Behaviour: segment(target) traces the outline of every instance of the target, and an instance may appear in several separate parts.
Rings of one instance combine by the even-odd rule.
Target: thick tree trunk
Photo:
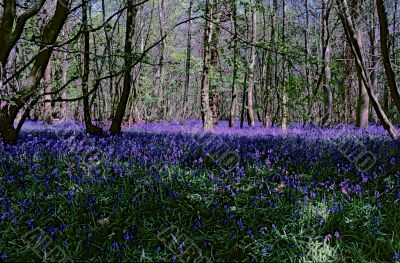
[[[22,87],[12,99],[12,103],[6,103],[1,110],[0,115],[0,133],[5,143],[12,143],[18,138],[18,132],[13,126],[14,121],[22,108],[26,106],[33,106],[28,102],[36,92],[39,84],[44,74],[53,50],[53,46],[66,20],[69,13],[69,8],[70,0],[58,0],[54,15],[44,27],[40,37],[41,49],[34,59],[34,63],[28,76],[22,83]],[[8,0],[5,3],[3,18],[0,27],[0,43],[7,45],[4,48],[0,47],[0,60],[4,67],[7,63],[9,52],[3,52],[9,49],[9,43],[13,44],[10,51],[20,37],[24,28],[25,22],[31,17],[36,14],[43,5],[44,1],[41,1],[30,10],[25,16],[21,15],[14,28],[13,34],[10,29],[5,29],[5,25],[10,26],[9,22],[15,19],[15,2]],[[9,38],[12,33],[12,41],[8,42]],[[11,8],[5,5],[10,4],[14,6]],[[8,15],[12,18],[9,21]],[[13,28],[13,22],[10,27]],[[11,10],[11,14],[7,13]]]
[[[14,127],[14,122],[16,115],[14,112],[14,107],[10,106],[10,110],[7,105],[0,109],[0,125],[1,139],[2,137],[4,143],[6,144],[10,144],[15,143],[18,137],[18,132]]]
[[[137,11],[136,0],[128,0],[127,17],[126,24],[125,41],[125,45],[124,49],[125,55],[124,60],[125,68],[123,84],[123,88],[116,112],[109,130],[112,135],[120,134],[122,124],[131,90],[132,79],[131,68],[132,61],[133,43],[132,39],[134,35],[136,18]]]
[[[352,49],[353,54],[356,60],[356,64],[360,75],[367,91],[370,100],[383,126],[388,132],[392,138],[397,138],[397,134],[395,128],[387,117],[380,105],[375,95],[373,94],[367,68],[366,69],[365,59],[362,51],[361,44],[360,40],[358,36],[351,17],[350,14],[348,5],[347,0],[336,0],[339,7],[339,15],[346,33],[347,39]]]

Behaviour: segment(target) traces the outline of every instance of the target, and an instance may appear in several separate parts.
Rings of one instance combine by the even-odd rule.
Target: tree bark
[[[218,70],[219,51],[220,29],[220,20],[221,14],[219,10],[220,6],[219,5],[218,0],[213,0],[212,11],[213,9],[212,18],[213,28],[210,46],[210,68],[211,72],[210,83],[210,106],[212,117],[213,124],[218,124],[220,116],[220,111],[221,95],[216,78]]]
[[[124,62],[125,68],[122,93],[120,98],[116,112],[109,130],[112,135],[116,135],[120,133],[123,120],[126,110],[127,104],[131,90],[132,78],[131,66],[132,62],[133,43],[132,39],[135,33],[135,26],[137,10],[136,1],[138,0],[128,0],[127,14],[124,51],[125,53]]]
[[[83,103],[83,107],[84,121],[87,133],[93,135],[100,135],[104,132],[102,129],[92,124],[91,113],[91,108],[89,102],[88,90],[88,86],[90,70],[90,38],[88,20],[88,11],[90,0],[82,0],[82,20],[84,33],[83,34],[83,42],[84,46],[83,59],[83,66],[82,85]]]
[[[322,119],[322,125],[331,124],[332,120],[333,108],[333,94],[332,89],[330,85],[331,79],[331,68],[330,64],[331,56],[331,49],[329,32],[329,28],[330,4],[331,0],[322,0],[322,27],[321,42],[324,71],[323,87],[325,94],[325,108],[324,115]]]
[[[360,72],[360,68],[356,66],[358,81],[358,97],[356,111],[356,126],[363,129],[368,128],[369,124],[369,105],[370,103],[368,93],[366,89],[364,81],[362,79],[362,72]],[[364,36],[363,31],[364,23],[361,16],[362,11],[363,7],[363,2],[356,0],[351,0],[351,10],[354,12],[350,12],[350,17],[353,20],[360,49],[363,53],[364,45]]]
[[[377,46],[377,42],[376,39],[379,34],[377,24],[377,9],[373,7],[373,10],[371,14],[371,22],[369,34],[370,46],[370,54],[371,58],[370,65],[371,71],[370,76],[372,88],[374,92],[377,96],[379,100],[378,93],[379,95],[378,84],[378,79],[379,67],[378,69],[379,54]],[[379,121],[378,120],[375,112],[373,112],[373,119],[377,122]],[[387,113],[387,109],[383,106],[385,113]],[[375,0],[370,1],[373,3],[374,1]]]
[[[336,0],[339,7],[339,14],[342,23],[345,30],[347,39],[352,49],[352,52],[355,58],[357,67],[360,75],[367,91],[368,95],[377,114],[379,119],[384,127],[388,132],[393,139],[397,138],[397,134],[394,127],[382,109],[375,95],[373,94],[369,77],[365,62],[364,56],[362,52],[360,40],[358,36],[351,17],[350,14],[348,5],[347,0]]]
[[[211,50],[210,50],[213,32],[214,25],[210,20],[213,16],[213,11],[211,6],[213,5],[213,0],[205,0],[205,14],[207,18],[205,23],[203,45],[204,45],[203,58],[203,66],[201,84],[201,113],[203,125],[204,130],[208,131],[213,128],[213,123],[209,100],[210,100],[210,64]]]
[[[188,106],[188,92],[190,84],[190,76],[191,64],[192,42],[192,16],[193,0],[189,0],[188,15],[189,22],[188,22],[187,43],[186,53],[185,74],[184,92],[183,95],[183,103],[181,119],[181,123],[182,123],[186,120],[187,116]]]
[[[0,133],[4,143],[12,143],[16,141],[18,136],[18,132],[13,125],[19,111],[25,106],[31,105],[29,101],[33,94],[37,91],[37,87],[43,77],[45,71],[54,48],[53,46],[66,20],[69,13],[69,8],[70,0],[58,0],[55,12],[53,16],[45,26],[40,37],[41,46],[39,52],[36,56],[32,67],[29,74],[22,84],[22,88],[18,91],[16,95],[12,97],[12,102],[4,104],[0,112]],[[3,15],[2,23],[0,27],[0,44],[7,36],[2,33],[5,32],[11,32],[7,29],[4,29],[4,21],[8,22],[8,18],[4,20],[4,15],[9,11],[6,11]],[[18,38],[14,41],[10,41],[15,44],[18,40],[22,33],[23,28],[19,29],[20,24],[15,25],[13,37]],[[1,63],[6,64],[9,53],[0,48],[3,51],[0,57]],[[21,21],[25,21],[31,17],[32,13],[22,18]],[[41,1],[39,4],[34,7],[37,8],[42,7]],[[16,11],[15,10],[10,12],[12,19],[16,16],[11,13]],[[14,3],[14,1],[7,0],[6,4],[10,2]],[[35,14],[40,10],[35,10]]]
[[[282,104],[281,126],[282,130],[286,130],[288,125],[288,102],[287,85],[288,81],[287,80],[287,70],[286,66],[287,62],[287,55],[285,54],[283,58],[283,65],[282,63],[283,71],[283,76],[282,81],[283,79],[282,88],[282,101],[281,106]],[[286,0],[283,0],[282,5],[283,5],[282,24],[282,43],[285,43],[286,39],[286,6]]]
[[[275,49],[275,55],[274,53],[275,58],[277,57],[276,50],[276,23],[278,8],[277,0],[273,0],[273,11],[271,19],[270,45],[271,50],[268,51],[267,59],[266,78],[265,85],[266,83],[266,94],[272,94],[273,79],[273,75],[272,66],[273,62],[272,53],[273,55],[272,49]],[[271,127],[272,123],[271,113],[273,108],[271,104],[273,103],[268,100],[270,96],[266,96],[264,103],[264,112],[263,127]],[[275,63],[275,69],[277,66]],[[277,81],[275,78],[275,83]]]
[[[309,32],[310,28],[310,21],[309,17],[310,17],[309,5],[308,0],[305,0],[305,10],[306,22],[304,32],[304,47],[306,52],[305,65],[306,84],[308,109],[306,118],[305,123],[311,121],[314,105],[313,96],[313,89],[311,85],[310,63],[311,51],[311,49],[309,41],[310,36]]]
[[[159,58],[158,67],[156,75],[157,85],[156,84],[158,95],[158,103],[157,108],[159,108],[161,114],[160,118],[163,119],[166,115],[166,109],[168,102],[167,103],[168,98],[164,96],[164,81],[165,83],[164,68],[165,47],[166,45],[165,40],[162,40],[159,45]],[[165,7],[164,0],[158,0],[159,22],[159,30],[160,37],[161,39],[164,35],[164,19]]]
[[[238,34],[237,29],[238,31],[237,18],[237,5],[236,1],[232,1],[232,22],[234,30],[233,40],[233,62],[232,60],[233,68],[232,78],[231,91],[231,104],[230,108],[229,127],[233,127],[235,123],[237,117],[238,97],[237,83],[238,65]]]
[[[45,98],[44,107],[44,121],[47,123],[51,123],[52,121],[52,112],[51,97],[52,96],[47,93],[51,93],[51,60],[49,60],[49,62],[44,73],[43,81],[44,87],[44,94],[45,92],[44,100]]]
[[[255,84],[255,76],[256,52],[256,48],[255,46],[257,38],[257,27],[256,4],[256,0],[253,0],[251,8],[252,8],[251,16],[252,16],[251,22],[252,24],[252,30],[251,43],[253,44],[251,47],[251,60],[249,68],[249,81],[247,89],[247,111],[248,123],[250,127],[253,127],[255,124],[253,104],[253,96]]]
[[[387,81],[392,99],[398,111],[400,112],[400,95],[399,90],[396,83],[396,75],[391,62],[389,48],[389,40],[388,42],[389,35],[388,22],[386,10],[384,4],[382,0],[376,0],[376,4],[378,13],[380,30],[381,48],[382,57]]]

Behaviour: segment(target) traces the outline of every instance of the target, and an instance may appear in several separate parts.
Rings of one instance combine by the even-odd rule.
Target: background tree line
[[[399,124],[400,97],[397,82],[399,52],[398,43],[398,1],[369,0],[365,1],[349,0],[204,0],[200,1],[142,0],[31,0],[1,0],[0,6],[0,133],[5,142],[15,141],[25,119],[42,119],[49,123],[56,119],[72,119],[84,122],[89,134],[103,134],[102,126],[106,124],[112,134],[118,134],[124,122],[133,123],[166,120],[202,119],[204,128],[209,130],[222,119],[228,120],[231,127],[239,120],[242,127],[246,121],[251,127],[259,120],[266,126],[279,125],[285,130],[290,122],[330,125],[341,123],[353,123],[365,129],[370,121],[381,122],[393,138],[397,136],[392,123]]]

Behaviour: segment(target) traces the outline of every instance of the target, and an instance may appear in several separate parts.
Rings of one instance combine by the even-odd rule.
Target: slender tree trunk
[[[83,104],[84,124],[85,122],[86,132],[92,135],[100,135],[103,133],[102,129],[92,124],[91,113],[91,108],[89,102],[88,90],[88,86],[90,70],[90,38],[88,20],[88,9],[90,4],[89,0],[82,0],[82,21],[84,30],[83,37],[84,50],[83,57],[83,67],[82,84]]]
[[[386,10],[384,4],[382,0],[376,0],[376,4],[378,13],[380,30],[381,48],[382,57],[386,76],[392,99],[395,105],[400,113],[400,94],[396,82],[396,75],[391,62],[389,48],[389,43],[388,39],[389,35],[388,22]]]
[[[121,128],[131,90],[132,78],[132,70],[131,70],[133,46],[133,42],[132,40],[134,35],[137,10],[136,1],[138,0],[128,0],[127,17],[126,23],[125,42],[124,52],[125,52],[124,62],[125,68],[123,83],[123,88],[121,96],[118,105],[117,110],[111,124],[110,129],[110,133],[114,135],[121,133]]]
[[[287,84],[288,83],[287,78],[287,55],[285,54],[283,58],[282,66],[283,70],[282,77],[282,102],[281,125],[282,130],[286,130],[288,125],[288,103]],[[283,12],[282,17],[283,15],[282,28],[282,43],[286,43],[286,0],[283,0],[282,4],[283,6]]]
[[[160,42],[159,47],[159,63],[156,75],[157,82],[158,102],[157,108],[159,108],[161,114],[160,119],[164,119],[166,115],[167,100],[168,98],[164,96],[164,84],[165,80],[164,71],[165,48],[166,44],[164,40]],[[165,5],[164,0],[158,0],[159,22],[159,30],[160,38],[164,36],[164,23]]]
[[[377,43],[376,39],[379,34],[377,28],[377,9],[373,7],[373,10],[371,14],[371,25],[369,34],[370,46],[371,63],[370,64],[371,71],[370,75],[371,83],[374,94],[378,95],[378,69],[379,54],[378,52]],[[373,117],[376,122],[378,121],[377,117],[375,112],[373,112]],[[387,108],[386,110],[384,106],[383,108],[386,114],[387,112]],[[372,0],[373,3],[374,0]]]
[[[310,18],[309,5],[308,0],[305,0],[305,9],[306,23],[304,33],[304,44],[306,53],[305,66],[306,83],[308,111],[307,113],[308,115],[306,121],[306,122],[310,122],[312,116],[314,105],[313,96],[313,90],[311,85],[310,62],[311,52],[311,48],[309,43],[310,33],[309,35],[310,25],[310,21],[309,16]]]
[[[191,64],[192,42],[192,24],[193,24],[191,20],[192,16],[193,0],[189,0],[188,16],[189,22],[188,22],[187,43],[186,53],[185,74],[185,82],[184,86],[183,103],[181,121],[182,124],[186,119],[187,117],[188,105],[188,92],[190,84],[190,76]]]
[[[213,32],[213,26],[214,28],[213,22],[209,21],[213,16],[213,9],[212,11],[213,0],[205,0],[205,14],[207,18],[205,23],[204,34],[204,39],[203,46],[204,44],[203,59],[203,69],[201,83],[201,113],[203,125],[204,130],[208,131],[213,128],[213,123],[209,100],[210,102],[210,64],[211,50],[210,50]]]
[[[106,110],[108,109],[109,118],[112,119],[114,115],[114,99],[115,101],[114,94],[115,94],[114,89],[114,78],[110,76],[108,85],[109,87],[109,94],[108,98],[105,98],[107,107],[106,106]],[[106,57],[109,72],[112,72],[113,70],[111,43],[111,39],[109,35],[109,30],[111,30],[111,26],[107,25],[104,28],[105,39],[106,41],[105,46],[107,57],[107,59]],[[106,13],[105,0],[101,0],[102,8],[102,22],[105,23],[106,21]]]
[[[331,56],[331,49],[329,31],[329,26],[330,4],[330,0],[322,0],[322,25],[321,44],[324,70],[323,87],[325,94],[325,110],[324,115],[322,119],[322,123],[323,125],[327,124],[331,124],[332,120],[333,108],[333,96],[332,89],[330,85],[331,79],[331,68],[330,64]]]
[[[68,70],[68,66],[67,53],[64,53],[62,56],[63,61],[62,66],[62,85],[66,85],[67,83]],[[69,118],[69,114],[67,108],[67,103],[65,102],[61,102],[61,105],[63,120],[68,120]],[[63,91],[62,95],[66,95],[66,91]],[[65,97],[67,96],[62,96]]]
[[[383,126],[388,132],[392,138],[397,138],[397,134],[394,127],[382,109],[375,95],[373,94],[369,77],[366,67],[364,55],[363,55],[361,42],[353,23],[349,10],[347,0],[336,0],[339,7],[339,15],[346,33],[347,39],[352,49],[353,54],[355,58],[358,71],[361,76],[369,97],[376,112]]]
[[[236,119],[236,115],[238,104],[237,84],[238,62],[238,47],[237,16],[237,5],[236,1],[232,1],[232,22],[234,30],[233,41],[233,63],[232,61],[233,66],[232,81],[231,87],[232,91],[231,96],[231,105],[230,110],[229,127],[233,127],[235,123]]]
[[[368,128],[369,122],[369,103],[370,103],[368,94],[366,89],[365,84],[362,79],[362,72],[360,72],[360,68],[356,67],[357,71],[358,81],[358,97],[356,111],[356,126],[363,129]],[[356,36],[360,44],[360,48],[363,52],[364,46],[364,33],[363,35],[364,23],[361,16],[363,6],[363,2],[356,0],[351,0],[351,7],[352,13],[350,12],[351,17],[353,17],[355,27],[356,31]]]
[[[257,38],[257,27],[256,4],[256,0],[252,0],[252,10],[251,14],[252,18],[251,20],[252,26],[252,30],[251,43],[253,44],[251,47],[251,60],[249,68],[249,81],[247,91],[247,111],[248,123],[250,127],[253,127],[255,124],[253,104],[253,96],[255,84],[255,76],[256,52],[256,48],[255,46]]]
[[[266,91],[265,89],[266,94],[272,94],[272,89],[274,77],[273,76],[272,66],[273,62],[272,54],[273,54],[272,50],[268,51],[267,59],[266,63],[267,63],[265,82],[266,86]],[[276,51],[276,23],[278,7],[277,0],[273,0],[273,11],[271,19],[270,43],[270,47]],[[264,127],[270,127],[272,124],[271,113],[273,109],[272,98],[270,102],[268,98],[274,96],[266,96],[264,104],[264,118],[263,123]],[[275,58],[278,56],[274,53]],[[275,63],[275,69],[277,66]],[[276,84],[276,78],[275,81]]]
[[[44,73],[43,80],[45,96],[44,97],[45,100],[44,105],[44,121],[47,123],[51,123],[52,121],[52,110],[51,99],[52,99],[50,94],[46,94],[51,92],[51,61],[49,58],[49,62]]]
[[[213,23],[214,28],[212,34],[210,48],[210,67],[211,71],[210,86],[210,107],[212,115],[212,120],[214,124],[218,124],[220,116],[220,112],[221,92],[218,86],[218,82],[216,80],[218,70],[219,50],[220,28],[219,23],[220,25],[220,18],[221,14],[219,10],[220,6],[218,0],[213,0],[214,2],[212,7],[213,13],[212,17]]]
[[[243,88],[242,103],[241,111],[240,126],[241,130],[244,126],[245,112],[246,104],[246,100],[247,94],[246,90],[248,81],[248,71],[246,70],[244,78]]]
[[[356,78],[354,72],[354,59],[352,53],[351,47],[346,40],[346,36],[344,34],[343,49],[343,57],[342,55],[343,60],[342,64],[343,70],[343,77],[342,81],[344,88],[342,95],[344,103],[344,114],[343,119],[345,123],[354,123],[353,117],[353,104],[351,99],[352,97],[351,95],[355,87]]]

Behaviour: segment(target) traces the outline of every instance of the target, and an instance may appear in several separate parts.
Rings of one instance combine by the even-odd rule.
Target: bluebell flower
[[[393,258],[394,262],[398,262],[398,259],[400,259],[400,252],[395,252],[393,256]]]
[[[334,235],[337,240],[340,236],[340,233],[337,231],[336,232],[335,230]]]
[[[179,249],[180,253],[183,253],[185,249],[185,243],[183,242],[179,245]]]
[[[156,248],[155,249],[157,254],[159,254],[161,252],[161,248],[160,244],[157,244]]]
[[[265,227],[261,227],[259,231],[261,234],[266,234],[267,230],[267,228]]]
[[[26,223],[28,227],[28,228],[33,229],[34,228],[34,224],[33,219],[30,219],[26,221]]]
[[[193,225],[193,230],[195,230],[199,228],[203,227],[203,223],[201,221],[200,217],[196,217]]]
[[[113,250],[117,250],[119,247],[119,243],[116,241],[112,243],[111,247]]]
[[[332,236],[330,235],[332,234],[327,234],[326,236],[325,234],[324,241],[326,242],[330,241]]]
[[[261,253],[264,255],[267,255],[273,253],[273,249],[267,246],[263,246],[261,249]]]
[[[232,230],[232,235],[231,233],[232,237],[233,240],[236,239],[237,236],[235,230]]]
[[[133,236],[128,233],[130,232],[126,231],[125,231],[123,236],[125,241],[127,242],[131,242],[133,240]]]
[[[241,217],[237,220],[237,224],[241,230],[242,229],[244,228],[244,224],[242,218]]]

